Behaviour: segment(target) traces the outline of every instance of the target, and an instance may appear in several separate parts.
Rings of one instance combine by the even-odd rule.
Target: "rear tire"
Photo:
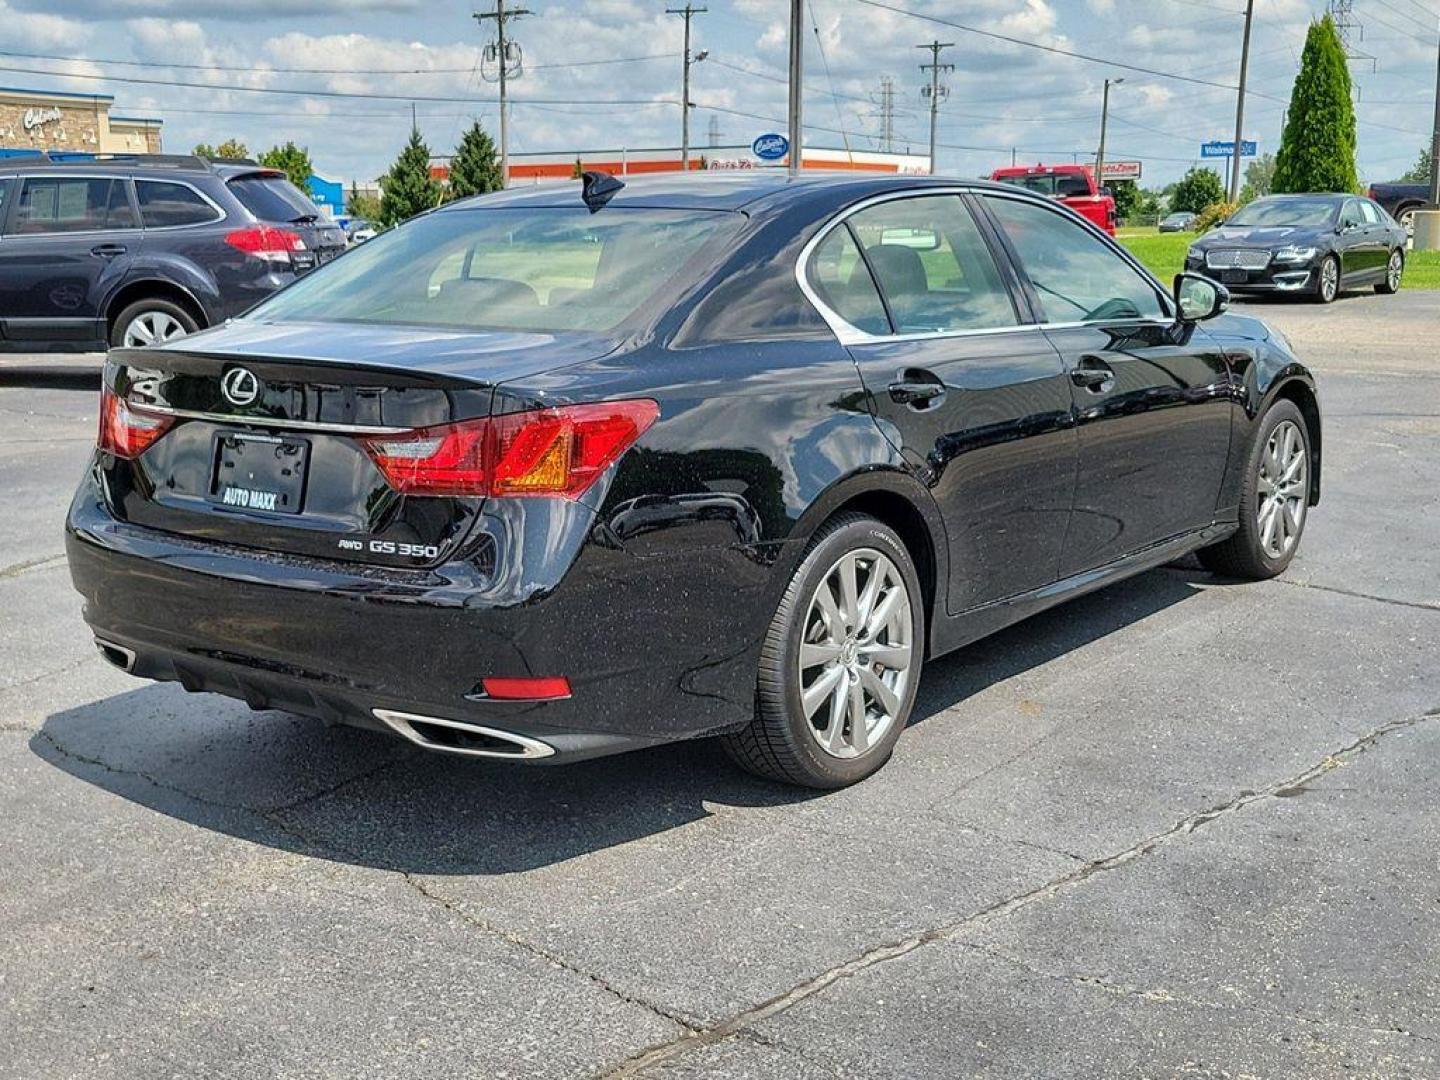
[[[196,332],[199,328],[197,321],[186,309],[169,300],[156,298],[137,301],[124,308],[114,322],[110,336],[110,347],[145,347],[158,344]]]
[[[1311,434],[1299,408],[1289,399],[1276,401],[1261,419],[1257,436],[1248,456],[1241,494],[1239,528],[1230,538],[1197,552],[1200,562],[1207,570],[1224,576],[1260,581],[1284,573],[1298,549],[1307,516],[1311,459]]]
[[[1387,266],[1385,280],[1375,286],[1375,292],[1384,295],[1392,295],[1399,292],[1403,273],[1405,258],[1402,250],[1397,248],[1391,253]]]
[[[762,777],[818,789],[838,789],[865,779],[885,765],[910,716],[925,652],[923,598],[913,560],[898,535],[882,522],[862,514],[846,513],[825,524],[810,543],[775,612],[761,649],[754,719],[743,730],[722,737],[722,744],[736,764]]]
[[[1340,264],[1337,257],[1332,254],[1325,257],[1317,270],[1316,286],[1312,298],[1319,304],[1331,304],[1338,297],[1340,290]]]

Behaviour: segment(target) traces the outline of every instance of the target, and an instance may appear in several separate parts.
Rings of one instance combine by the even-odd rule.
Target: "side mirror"
[[[1186,272],[1176,275],[1174,282],[1174,297],[1181,322],[1194,323],[1210,319],[1226,311],[1230,301],[1229,291],[1222,285],[1198,274]]]

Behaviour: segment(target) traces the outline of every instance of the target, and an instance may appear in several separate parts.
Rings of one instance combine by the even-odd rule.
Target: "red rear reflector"
[[[392,487],[405,494],[437,496],[549,496],[577,499],[655,422],[660,409],[654,400],[642,399],[568,406],[503,415],[364,440],[364,445]]]
[[[258,225],[231,231],[223,237],[227,244],[246,254],[273,261],[289,261],[290,253],[307,249],[299,233],[268,225]]]
[[[492,698],[506,700],[553,700],[571,697],[570,685],[566,677],[549,677],[535,678],[487,677],[482,680],[482,687],[486,695]]]
[[[107,386],[103,388],[97,444],[100,449],[122,458],[131,459],[136,458],[173,426],[174,421],[171,417],[143,415],[131,410],[127,403]]]

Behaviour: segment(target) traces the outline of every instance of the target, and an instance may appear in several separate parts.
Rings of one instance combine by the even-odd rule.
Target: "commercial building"
[[[596,170],[622,176],[683,171],[680,147],[613,149],[572,152],[510,154],[510,184],[533,183],[571,179],[577,171]],[[925,174],[929,172],[929,156],[806,146],[802,152],[802,168],[900,174]],[[690,170],[732,170],[783,167],[786,161],[764,161],[753,153],[750,146],[691,147]],[[432,159],[431,174],[442,181],[448,178],[448,157]]]
[[[112,115],[113,97],[106,95],[0,88],[0,157],[47,151],[87,154],[116,153],[161,153],[161,119]]]

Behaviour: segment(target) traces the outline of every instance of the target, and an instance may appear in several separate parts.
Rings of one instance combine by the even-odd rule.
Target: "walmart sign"
[[[1233,140],[1214,140],[1200,144],[1201,158],[1230,158],[1234,156],[1235,144]],[[1241,157],[1254,157],[1257,153],[1257,143],[1253,141],[1241,141]]]

